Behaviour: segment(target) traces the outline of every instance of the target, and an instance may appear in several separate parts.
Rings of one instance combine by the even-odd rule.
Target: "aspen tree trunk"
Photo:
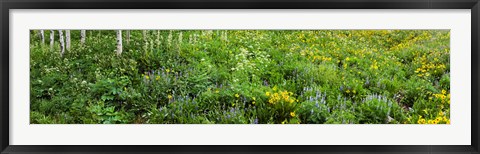
[[[117,55],[121,55],[122,51],[122,32],[121,30],[117,30],[117,49],[116,51]]]
[[[61,30],[57,30],[59,31],[59,35],[60,47],[61,50],[60,53],[63,58],[63,55],[65,51],[65,44],[64,40],[63,31]]]
[[[66,49],[70,51],[71,44],[70,37],[71,39],[70,34],[70,30],[65,30],[66,35],[65,33],[66,41]]]
[[[160,30],[157,30],[156,37],[156,48],[159,48],[160,46]]]
[[[40,36],[42,44],[46,43],[45,42],[44,34],[44,30],[40,30]]]
[[[85,44],[86,36],[86,30],[81,30],[81,45],[84,45]]]
[[[54,46],[54,33],[55,31],[54,30],[50,30],[50,49],[53,50]]]
[[[130,41],[130,30],[126,30],[126,36],[127,34],[126,39],[128,45]]]
[[[143,39],[145,43],[147,40],[147,31],[145,30],[143,30]]]

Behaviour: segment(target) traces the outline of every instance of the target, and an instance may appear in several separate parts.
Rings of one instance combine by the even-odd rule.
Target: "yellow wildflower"
[[[156,76],[156,77],[157,82],[160,78],[160,76]]]
[[[290,116],[293,117],[295,117],[295,112],[290,112]]]
[[[295,100],[291,99],[290,98],[289,103],[293,103],[294,101]],[[298,101],[298,100],[297,99],[297,101]]]
[[[169,98],[167,99],[172,99],[174,97],[171,95],[166,96]]]
[[[416,122],[418,122],[418,124],[425,124],[425,119],[420,119]]]
[[[236,96],[238,99],[239,95],[240,94],[235,94],[235,98]]]

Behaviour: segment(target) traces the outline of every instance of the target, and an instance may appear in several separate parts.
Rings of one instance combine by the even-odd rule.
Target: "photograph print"
[[[30,31],[30,124],[450,124],[450,30],[406,30],[392,29],[370,30],[170,30],[161,29],[128,30],[35,29]]]

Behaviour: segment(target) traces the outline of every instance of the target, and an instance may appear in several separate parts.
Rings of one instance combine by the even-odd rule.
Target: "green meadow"
[[[35,124],[450,124],[450,31],[446,30],[145,30],[122,30],[122,54],[117,54],[117,34],[115,30],[87,30],[84,44],[80,40],[80,30],[71,30],[71,43],[62,56],[59,32],[55,30],[53,46],[50,46],[50,30],[45,30],[43,42],[39,30],[31,30],[30,35],[30,123]]]

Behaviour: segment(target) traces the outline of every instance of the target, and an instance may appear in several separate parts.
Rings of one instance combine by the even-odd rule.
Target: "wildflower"
[[[420,119],[416,122],[419,124],[425,124],[425,119]]]
[[[444,90],[442,90],[442,94],[445,95],[446,93],[446,91]]]
[[[147,74],[145,77],[148,81],[149,77]]]
[[[254,106],[256,102],[254,101],[252,103]]]
[[[354,90],[351,91],[353,92],[351,93],[356,94],[356,91]]]
[[[169,73],[170,71],[170,69],[166,69],[166,72]]]
[[[167,97],[168,99],[172,99],[174,97],[172,95],[168,95]]]
[[[155,80],[157,80],[157,82],[160,78],[160,76],[156,76]]]
[[[269,92],[267,92],[265,93],[268,98],[271,94],[270,92]]]
[[[290,112],[290,116],[293,117],[295,117],[295,112]]]
[[[235,98],[236,96],[238,99],[239,95],[240,94],[235,94]]]
[[[219,90],[215,90],[215,93],[219,93]]]
[[[346,90],[346,93],[350,93],[350,90]]]

